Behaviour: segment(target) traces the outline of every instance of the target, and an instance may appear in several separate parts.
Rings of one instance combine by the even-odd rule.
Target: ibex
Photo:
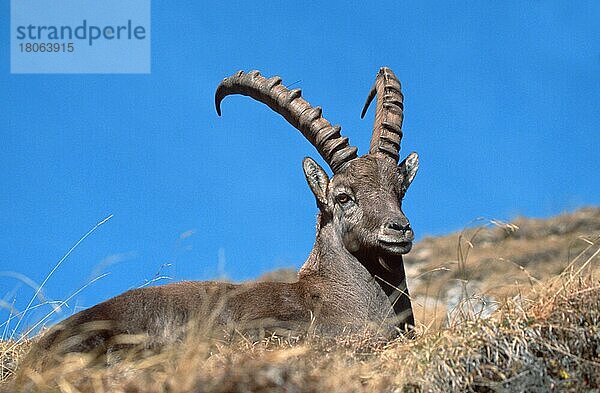
[[[373,98],[377,96],[373,133],[368,154],[358,157],[356,148],[349,145],[347,138],[340,135],[340,127],[331,125],[322,115],[321,107],[313,107],[301,97],[301,90],[287,90],[279,77],[265,78],[257,71],[246,73],[241,71],[223,80],[215,92],[216,113],[221,116],[221,102],[228,95],[239,94],[249,96],[267,105],[300,131],[316,148],[333,172],[332,178],[311,158],[304,158],[303,170],[318,207],[317,232],[315,244],[295,283],[258,282],[239,284],[216,282],[183,282],[131,290],[72,316],[45,333],[31,352],[34,358],[43,350],[84,351],[94,348],[108,349],[121,334],[142,334],[152,337],[172,338],[178,336],[180,328],[194,320],[210,324],[213,329],[312,329],[323,334],[332,334],[370,329],[387,335],[412,329],[414,322],[402,258],[411,248],[414,234],[402,209],[402,200],[417,171],[419,157],[413,152],[398,165],[400,142],[402,137],[403,99],[398,79],[390,69],[383,67],[379,72],[362,111],[363,118]]]

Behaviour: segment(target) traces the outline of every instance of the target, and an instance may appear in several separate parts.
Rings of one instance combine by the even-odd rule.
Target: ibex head
[[[233,94],[246,95],[264,103],[284,117],[312,143],[333,171],[332,179],[312,158],[304,158],[303,168],[309,185],[317,201],[321,214],[319,226],[330,223],[348,251],[353,254],[387,256],[401,255],[410,251],[414,235],[407,218],[402,210],[402,200],[418,169],[418,157],[416,153],[412,153],[398,165],[400,142],[402,136],[403,100],[399,81],[389,67],[380,69],[362,112],[363,118],[371,101],[377,96],[375,120],[369,153],[357,158],[357,149],[349,145],[347,138],[340,135],[340,126],[333,126],[323,117],[321,107],[313,107],[301,97],[301,90],[289,90],[281,84],[281,77],[266,79],[257,71],[247,73],[241,72],[223,80],[216,91],[215,102],[218,114],[221,115],[220,104],[225,96]],[[384,259],[380,258],[380,263],[385,264]]]
[[[391,255],[405,254],[411,250],[414,235],[407,218],[402,210],[402,199],[415,173],[416,167],[416,154],[398,165],[381,155],[376,153],[354,159],[342,170],[329,179],[326,173],[316,162],[306,157],[302,165],[310,187],[316,198],[320,209],[322,222],[331,220],[347,250],[354,254],[358,252]]]

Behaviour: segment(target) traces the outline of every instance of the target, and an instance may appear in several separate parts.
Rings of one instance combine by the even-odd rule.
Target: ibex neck
[[[401,255],[393,256],[379,254],[374,250],[364,250],[353,254],[348,251],[331,223],[322,223],[319,216],[317,231],[317,237],[313,248],[307,260],[299,272],[300,277],[313,274],[323,275],[325,274],[343,277],[352,271],[359,270],[370,277],[374,277],[376,282],[388,297],[393,306],[397,319],[397,326],[404,329],[405,325],[414,326],[414,317],[412,311],[411,302],[406,283],[406,276]]]
[[[321,275],[333,272],[338,272],[343,273],[344,270],[352,267],[353,265],[358,267],[359,262],[351,253],[347,251],[339,236],[330,223],[320,224],[321,218],[319,216],[317,228],[317,236],[312,250],[308,258],[300,270],[300,275],[319,274]]]
[[[354,255],[376,280],[390,299],[393,305],[395,313],[399,317],[399,321],[414,326],[414,317],[412,313],[411,301],[406,281],[406,277],[402,255],[384,255],[380,254],[375,251],[365,251]]]

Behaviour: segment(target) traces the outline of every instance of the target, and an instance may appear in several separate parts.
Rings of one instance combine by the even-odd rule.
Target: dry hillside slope
[[[467,297],[487,308],[494,308],[496,302],[519,293],[525,295],[534,283],[546,280],[562,272],[568,264],[600,236],[600,208],[584,208],[571,213],[567,213],[548,219],[534,219],[519,217],[509,224],[491,220],[478,220],[474,227],[444,237],[428,237],[419,242],[405,259],[411,294],[416,302],[417,317],[424,322],[429,322],[435,317],[437,322],[444,318],[440,315],[451,310],[461,298]]]

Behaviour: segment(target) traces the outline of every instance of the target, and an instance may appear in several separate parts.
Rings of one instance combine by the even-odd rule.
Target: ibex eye
[[[341,194],[339,194],[336,198],[339,203],[344,204],[350,201],[350,197],[347,194],[343,193]]]

